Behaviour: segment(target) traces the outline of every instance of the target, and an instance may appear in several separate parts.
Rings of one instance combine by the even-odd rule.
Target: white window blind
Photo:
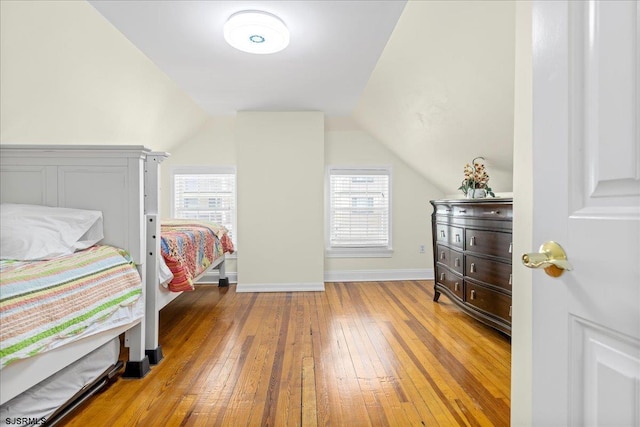
[[[329,248],[390,248],[390,169],[346,169],[330,168],[329,173]]]
[[[232,240],[236,245],[236,176],[235,171],[228,170],[220,173],[190,173],[175,171],[173,175],[174,203],[174,218],[208,220],[222,225],[228,229]]]

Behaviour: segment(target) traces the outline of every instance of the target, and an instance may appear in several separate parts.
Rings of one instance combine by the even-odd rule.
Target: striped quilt
[[[46,261],[24,262],[3,260],[0,264],[0,368],[16,360],[29,357],[47,350],[57,341],[80,333],[90,326],[107,319],[120,307],[134,304],[142,295],[141,279],[131,259],[124,250],[108,246],[94,246],[83,251]]]
[[[175,292],[195,290],[194,279],[204,272],[214,261],[225,253],[232,253],[235,249],[226,229],[222,226],[208,221],[180,220],[165,221],[161,222],[161,251],[165,262],[175,277],[168,284],[168,289]]]

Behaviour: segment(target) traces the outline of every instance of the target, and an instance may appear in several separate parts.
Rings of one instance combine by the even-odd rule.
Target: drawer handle
[[[459,282],[455,282],[454,287],[454,291],[457,291],[455,292],[459,291]]]
[[[459,213],[466,213],[466,209],[461,209],[460,208]]]
[[[512,306],[510,306],[509,311],[509,317],[512,317]]]
[[[461,242],[461,239],[459,234],[456,234],[455,237],[455,241],[457,242]]]
[[[476,296],[476,292],[475,290],[471,290],[470,294],[470,298],[471,300],[475,300]]]
[[[509,253],[511,254],[513,251],[513,246],[512,242],[510,242],[508,250],[508,254]]]
[[[454,266],[457,267],[461,266],[460,265],[460,260],[459,258],[455,258],[454,262]]]
[[[476,236],[472,236],[470,239],[470,246],[474,246],[476,244],[475,237]]]
[[[442,238],[446,237],[445,232],[444,230],[441,230],[441,237],[444,237]]]
[[[441,273],[440,277],[440,281],[444,281],[445,279],[445,273]]]
[[[470,271],[471,273],[475,273],[476,271],[475,263],[471,263],[470,267]]]
[[[509,278],[508,284],[511,285],[512,285],[512,273],[511,275],[510,273]]]
[[[500,211],[492,211],[488,212],[484,212],[485,215],[499,215],[500,213]]]
[[[451,212],[451,209],[445,209],[445,212]]]
[[[443,251],[441,251],[440,258],[442,260],[446,259],[445,258],[445,252]]]

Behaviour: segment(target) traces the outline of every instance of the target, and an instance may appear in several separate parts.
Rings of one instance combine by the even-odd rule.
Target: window
[[[346,168],[330,167],[328,173],[328,204],[327,251],[329,256],[362,257],[368,257],[391,256],[391,233],[390,229],[391,203],[391,172],[389,167],[373,168]]]
[[[233,242],[237,247],[236,236],[236,173],[234,167],[178,167],[173,170],[172,178],[173,192],[173,217],[178,218],[204,220],[215,222],[226,227]]]

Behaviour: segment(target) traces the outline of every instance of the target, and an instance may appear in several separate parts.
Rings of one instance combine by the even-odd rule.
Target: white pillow
[[[85,249],[99,242],[103,237],[103,225],[102,212],[98,211],[30,205],[10,204],[2,203],[0,207],[0,259],[33,260],[50,259],[59,256],[73,253],[77,250]]]

